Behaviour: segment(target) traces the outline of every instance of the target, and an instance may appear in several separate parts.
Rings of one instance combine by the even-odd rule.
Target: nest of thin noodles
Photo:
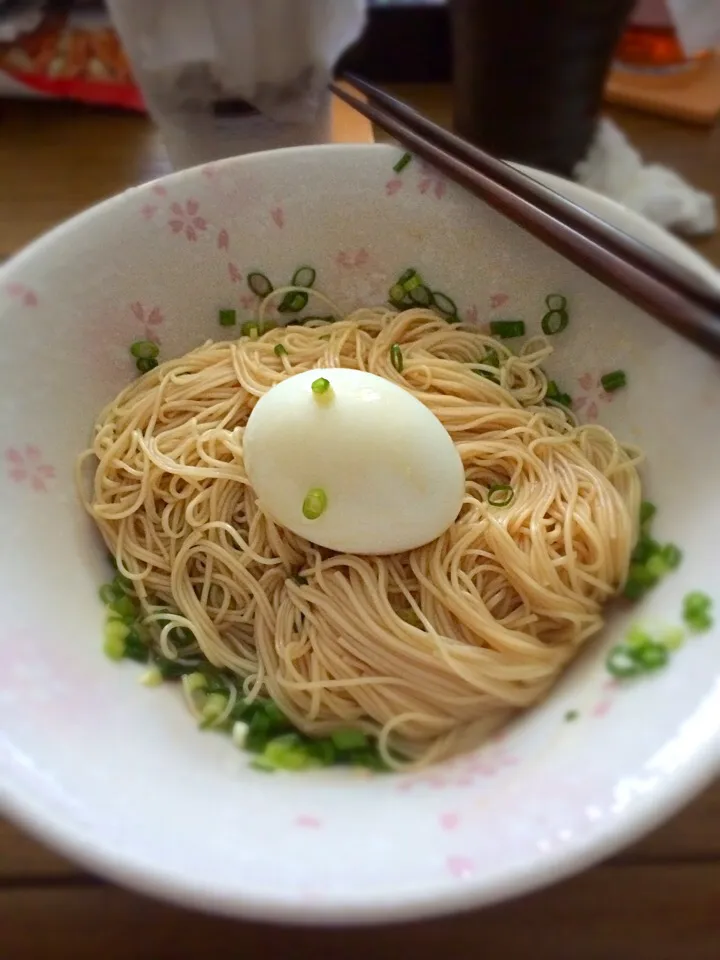
[[[99,416],[89,454],[94,473],[85,501],[121,571],[131,578],[151,625],[159,604],[176,612],[173,621],[193,632],[193,651],[234,672],[245,696],[270,695],[301,731],[319,735],[351,725],[378,736],[381,752],[392,765],[427,763],[472,748],[511,714],[540,700],[586,640],[602,627],[602,607],[624,582],[635,538],[640,495],[636,452],[622,446],[604,427],[578,424],[563,407],[544,401],[548,382],[540,366],[552,349],[543,337],[528,341],[516,356],[503,344],[468,327],[449,325],[424,308],[395,313],[380,309],[360,309],[343,320],[270,330],[258,338],[206,344],[179,359],[169,360],[125,389]],[[260,510],[243,468],[243,429],[257,399],[285,377],[314,367],[360,368],[395,381],[415,395],[440,419],[456,444],[465,467],[466,495],[457,521],[433,543],[402,554],[378,557],[335,554],[278,527]],[[492,484],[511,484],[515,496],[506,508],[487,504]],[[155,638],[166,656],[177,656],[166,630]],[[403,351],[402,373],[391,362],[390,347],[397,342]],[[281,341],[288,352],[278,357],[273,348]]]

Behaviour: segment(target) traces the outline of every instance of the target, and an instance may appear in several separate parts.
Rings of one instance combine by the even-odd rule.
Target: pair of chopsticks
[[[329,84],[331,91],[441,172],[612,289],[715,356],[720,357],[720,292],[695,273],[633,238],[502,161],[497,159],[434,123],[410,106],[354,75],[345,75],[345,79],[368,98],[366,102],[334,83]]]

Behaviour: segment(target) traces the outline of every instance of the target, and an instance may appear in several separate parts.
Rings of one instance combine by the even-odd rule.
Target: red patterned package
[[[144,110],[142,96],[133,79],[122,45],[105,11],[97,9],[56,12],[50,6],[29,12],[3,14],[0,5],[0,97],[31,97],[47,99],[59,98],[136,110]]]

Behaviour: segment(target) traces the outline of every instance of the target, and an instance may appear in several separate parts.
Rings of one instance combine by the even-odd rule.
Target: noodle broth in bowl
[[[537,887],[607,855],[669,815],[717,772],[720,700],[714,566],[720,534],[720,447],[711,443],[720,394],[716,363],[421,163],[387,146],[345,146],[276,151],[189,170],[124,193],[61,226],[23,252],[0,272],[0,321],[4,331],[2,449],[4,619],[0,639],[5,670],[0,695],[0,797],[10,815],[94,869],[147,892],[230,914],[308,922],[382,921],[481,905]],[[553,177],[533,175],[716,282],[716,272],[674,239],[608,201]]]

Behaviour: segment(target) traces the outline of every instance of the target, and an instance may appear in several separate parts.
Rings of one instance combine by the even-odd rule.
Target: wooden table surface
[[[219,955],[304,960],[326,950],[331,957],[382,960],[400,951],[418,960],[483,956],[553,960],[715,960],[720,957],[720,784],[716,784],[671,822],[618,857],[556,887],[486,911],[426,923],[356,931],[290,930],[203,916],[121,890],[84,872],[0,819],[0,960],[178,960]],[[0,258],[8,255],[59,221],[125,187],[165,173],[170,168],[154,127],[143,118],[51,104],[0,104]],[[616,109],[613,114],[648,159],[672,166],[705,190],[720,193],[720,127],[707,131]],[[443,87],[402,88],[399,92],[442,121],[449,119],[449,95]],[[707,256],[720,266],[719,235],[695,244]]]

